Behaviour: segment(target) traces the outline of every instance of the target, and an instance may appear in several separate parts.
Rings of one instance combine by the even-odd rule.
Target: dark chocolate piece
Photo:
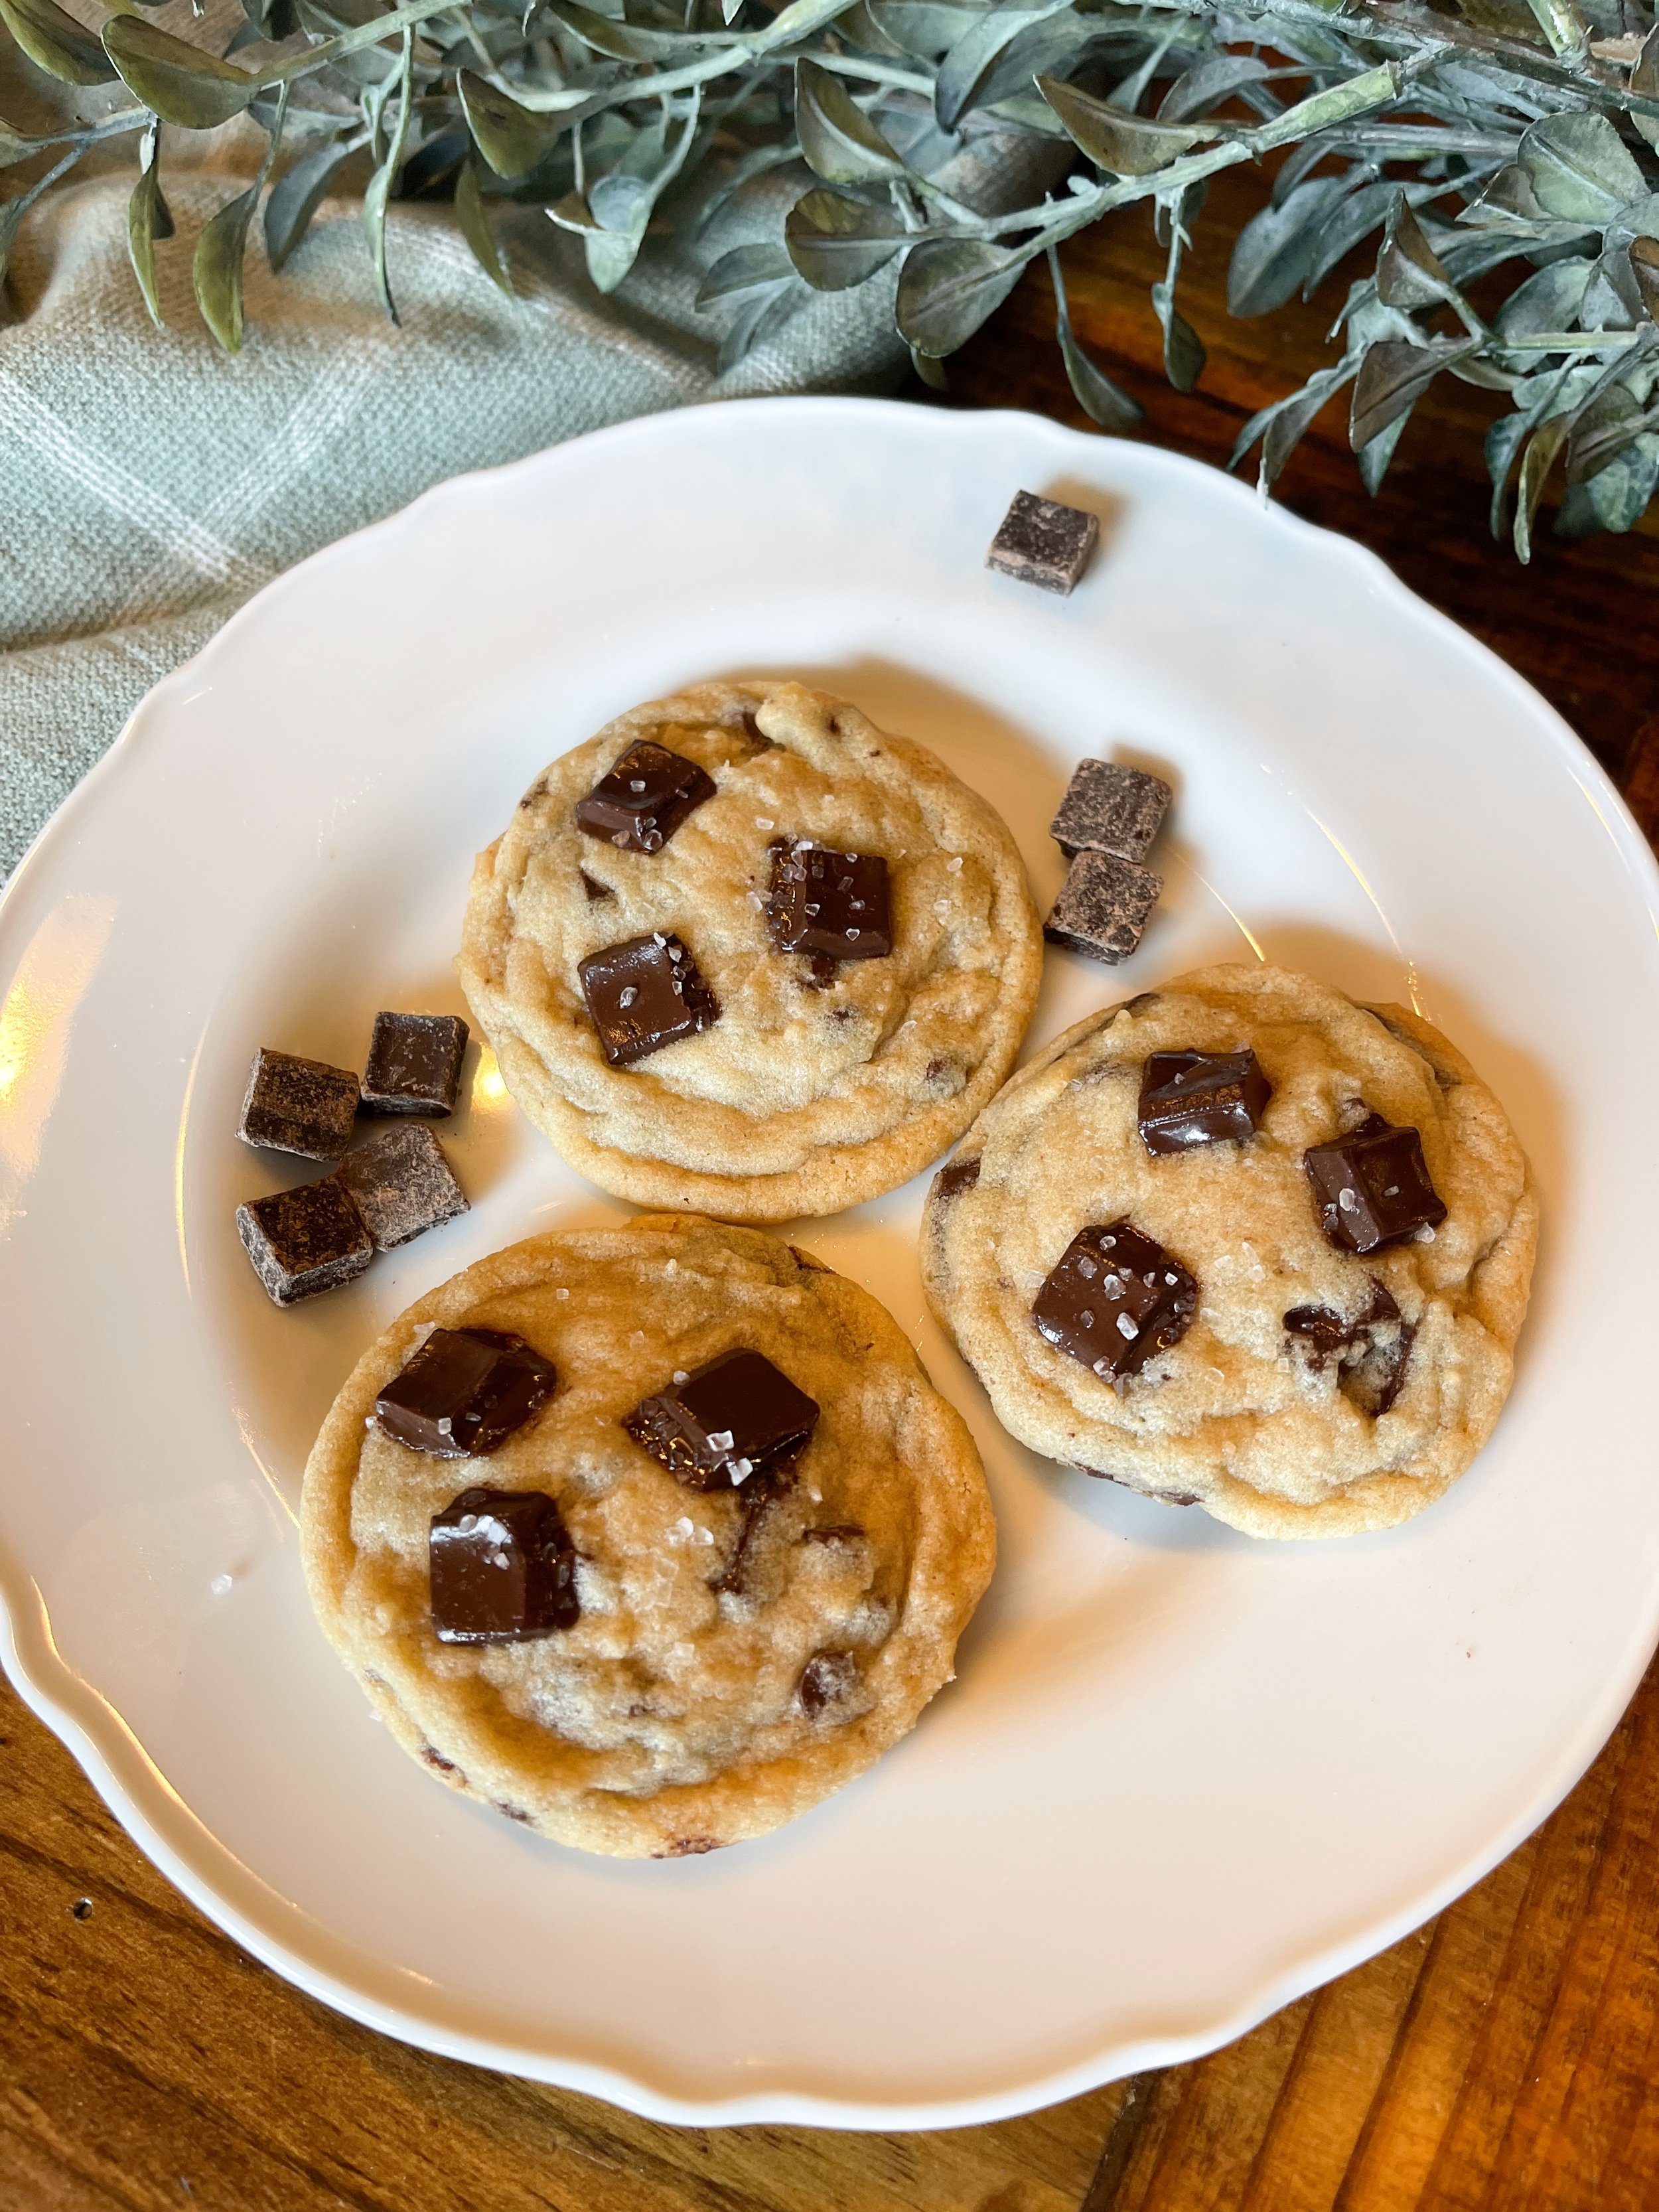
[[[1085,849],[1072,864],[1045,927],[1043,934],[1050,942],[1110,964],[1116,964],[1136,951],[1152,908],[1163,890],[1163,878],[1144,867],[1098,851]]]
[[[1139,1103],[1139,1131],[1147,1151],[1155,1155],[1176,1154],[1221,1141],[1248,1139],[1257,1129],[1272,1090],[1252,1049],[1225,1054],[1185,1051],[1153,1054],[1144,1064]]]
[[[368,1113],[443,1117],[452,1115],[458,1099],[462,1064],[469,1034],[467,1023],[459,1017],[381,1012],[376,1014],[362,1089],[362,1108]]]
[[[1113,1383],[1137,1372],[1152,1355],[1177,1342],[1190,1325],[1198,1304],[1198,1285],[1191,1274],[1155,1241],[1122,1218],[1107,1225],[1092,1224],[1078,1232],[1040,1289],[1031,1311],[1036,1328],[1048,1340]]]
[[[623,1421],[623,1429],[688,1486],[701,1491],[739,1486],[752,1476],[781,1476],[793,1466],[806,1447],[819,1416],[819,1407],[762,1354],[747,1348],[726,1352],[667,1390],[643,1400]]]
[[[776,1494],[775,1486],[764,1478],[750,1482],[741,1493],[741,1522],[734,1547],[722,1571],[710,1581],[709,1587],[717,1593],[744,1594],[751,1546],[767,1506]]]
[[[254,1058],[236,1134],[250,1145],[290,1152],[308,1158],[332,1161],[343,1153],[350,1141],[360,1096],[358,1079],[350,1071],[262,1048]]]
[[[614,898],[615,894],[611,887],[597,880],[584,869],[578,870],[587,901],[590,904]]]
[[[353,1200],[331,1177],[250,1201],[236,1208],[238,1234],[264,1286],[276,1304],[284,1307],[338,1286],[364,1272],[374,1255],[374,1243]]]
[[[1170,786],[1158,777],[1121,763],[1085,757],[1078,764],[1049,831],[1071,860],[1081,849],[1098,849],[1133,863],[1140,861],[1156,838],[1172,795]]]
[[[1304,1164],[1321,1209],[1322,1225],[1328,1240],[1339,1249],[1364,1255],[1442,1222],[1447,1211],[1431,1183],[1418,1130],[1413,1126],[1395,1127],[1374,1114],[1358,1131],[1304,1152]]]
[[[860,1679],[859,1667],[852,1654],[842,1652],[823,1652],[814,1656],[805,1667],[797,1690],[803,1713],[809,1719],[816,1719],[828,1706],[841,1702],[857,1687]]]
[[[351,1195],[379,1251],[390,1250],[468,1211],[468,1201],[435,1135],[419,1123],[390,1127],[341,1159],[334,1177]]]
[[[659,851],[690,814],[715,793],[715,783],[699,765],[647,739],[630,745],[591,792],[575,804],[574,819],[583,832],[623,849],[647,854]]]
[[[409,1448],[444,1460],[480,1456],[494,1452],[537,1413],[556,1387],[554,1365],[517,1335],[483,1328],[436,1328],[399,1373],[383,1386],[375,1401],[374,1421],[386,1436]]]
[[[720,1006],[688,949],[677,935],[658,933],[629,939],[589,956],[578,964],[581,988],[607,1062],[613,1066],[630,1064],[670,1043],[707,1029],[719,1018]]]
[[[958,1154],[939,1170],[934,1178],[930,1195],[935,1204],[943,1204],[950,1201],[976,1185],[980,1176],[981,1163],[980,1155],[963,1157]]]
[[[1321,1372],[1334,1357],[1339,1362],[1338,1387],[1364,1413],[1374,1419],[1390,1410],[1402,1386],[1415,1333],[1414,1326],[1405,1321],[1387,1286],[1372,1277],[1370,1300],[1365,1310],[1351,1320],[1327,1308],[1313,1306],[1295,1309],[1284,1315],[1285,1328],[1300,1344],[1309,1365]]]
[[[835,961],[886,957],[891,950],[888,866],[881,855],[845,854],[802,841],[774,846],[767,921],[771,939],[781,952],[809,953]]]
[[[521,1641],[573,1627],[580,1616],[574,1549],[556,1501],[543,1492],[501,1491],[480,1487],[465,1490],[431,1521],[429,1544],[431,1612],[434,1635],[445,1643],[471,1644]],[[503,1805],[513,1818],[528,1818]]]
[[[986,566],[1062,596],[1069,594],[1081,577],[1097,541],[1099,526],[1096,515],[1022,490],[1017,493],[988,551]]]

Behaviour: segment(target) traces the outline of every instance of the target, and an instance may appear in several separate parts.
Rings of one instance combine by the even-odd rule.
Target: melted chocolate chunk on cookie
[[[259,1048],[254,1059],[236,1133],[247,1144],[321,1160],[337,1159],[349,1146],[360,1101],[360,1081],[352,1072],[268,1048]]]
[[[625,1431],[689,1487],[702,1491],[741,1486],[752,1477],[778,1478],[791,1469],[807,1445],[819,1417],[819,1407],[758,1352],[740,1348],[722,1355],[670,1389],[643,1400],[622,1422]]]
[[[1153,1054],[1144,1065],[1139,1104],[1139,1130],[1147,1151],[1155,1155],[1176,1154],[1218,1142],[1247,1140],[1257,1129],[1272,1090],[1252,1049],[1225,1054],[1211,1054],[1192,1050]]]
[[[855,1690],[860,1677],[856,1660],[849,1652],[824,1652],[813,1656],[804,1668],[797,1691],[803,1712],[809,1720],[817,1718],[830,1705],[838,1704]]]
[[[382,1012],[376,1013],[362,1089],[362,1109],[366,1113],[446,1117],[453,1114],[459,1095],[461,1070],[469,1034],[468,1024],[459,1017]]]
[[[1181,1340],[1197,1310],[1198,1285],[1192,1275],[1154,1240],[1134,1228],[1126,1218],[1104,1225],[1089,1225],[1078,1233],[1047,1279],[1031,1308],[1034,1322],[1044,1338],[1114,1384],[1138,1371],[1152,1356]]]
[[[478,1488],[465,1490],[431,1521],[429,1540],[431,1612],[434,1633],[442,1643],[473,1644],[524,1641],[573,1627],[580,1617],[574,1549],[556,1503],[544,1493]]]
[[[578,964],[581,988],[607,1062],[613,1066],[629,1065],[669,1044],[707,1029],[719,1018],[719,1004],[687,947],[677,935],[657,933],[629,939],[587,957]]]
[[[1371,1278],[1371,1297],[1364,1310],[1352,1319],[1323,1307],[1297,1308],[1284,1315],[1285,1328],[1299,1343],[1310,1367],[1322,1372],[1334,1358],[1339,1362],[1338,1385],[1345,1397],[1373,1419],[1391,1409],[1402,1387],[1416,1329],[1401,1316],[1396,1301],[1382,1282]]]
[[[597,880],[584,869],[579,869],[578,872],[582,884],[586,900],[590,904],[612,899],[616,895],[611,887]]]
[[[774,846],[767,921],[774,945],[783,953],[804,952],[836,961],[887,957],[892,950],[887,860],[878,855],[844,854],[801,840]]]
[[[1448,1210],[1433,1188],[1423,1156],[1420,1133],[1412,1126],[1395,1127],[1373,1114],[1357,1131],[1304,1152],[1304,1165],[1320,1206],[1322,1224],[1328,1240],[1338,1249],[1364,1255],[1443,1222]]]
[[[659,851],[696,808],[714,795],[715,783],[699,765],[648,740],[641,740],[627,749],[604,778],[574,805],[574,818],[580,830],[620,848],[648,854]]]
[[[979,1154],[965,1158],[958,1156],[945,1164],[934,1176],[931,1194],[934,1204],[941,1205],[949,1202],[976,1185],[981,1175],[981,1162]]]
[[[483,1328],[437,1329],[376,1397],[374,1422],[390,1439],[428,1455],[447,1459],[488,1455],[532,1418],[553,1392],[556,1378],[553,1364],[517,1335]]]

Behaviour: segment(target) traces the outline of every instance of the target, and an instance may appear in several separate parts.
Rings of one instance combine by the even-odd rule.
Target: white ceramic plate
[[[833,401],[765,401],[656,417],[441,489],[276,582],[151,699],[25,864],[0,913],[0,1645],[11,1674],[149,1854],[213,1917],[281,1972],[357,2018],[434,2049],[596,2093],[660,2118],[916,2127],[1006,2115],[1212,2047],[1419,1923],[1510,1850],[1581,1774],[1626,1703],[1659,1628],[1659,1490],[1653,1475],[1650,1271],[1658,1234],[1659,956],[1654,862],[1602,775],[1539,698],[1352,545],[1299,524],[1203,466],[1029,419]],[[1495,1083],[1539,1169],[1547,1231],[1516,1392],[1495,1441],[1449,1498],[1401,1531],[1337,1544],[1268,1546],[1041,1462],[1012,1445],[924,1313],[913,1248],[922,1186],[796,1233],[884,1299],[976,1431],[996,1492],[1003,1559],[951,1689],[880,1768],[775,1838],[698,1861],[618,1865],[553,1847],[444,1792],[391,1743],[311,1621],[293,1520],[306,1449],[334,1389],[386,1317],[472,1259],[545,1224],[617,1215],[514,1115],[487,1059],[447,1137],[476,1208],[326,1300],[282,1315],[254,1283],[232,1231],[233,1204],[282,1177],[232,1137],[249,1055],[261,1042],[356,1065],[376,1006],[460,1007],[449,969],[470,863],[538,769],[617,711],[689,679],[759,669],[805,672],[931,745],[1005,812],[1045,903],[1061,872],[1044,829],[1073,761],[1103,750],[1155,765],[1177,785],[1163,902],[1139,955],[1115,974],[1054,953],[1032,1040],[1175,971],[1259,951],[1367,997],[1414,998]],[[985,572],[984,547],[1017,487],[1067,497],[1102,514],[1102,551],[1068,602]]]

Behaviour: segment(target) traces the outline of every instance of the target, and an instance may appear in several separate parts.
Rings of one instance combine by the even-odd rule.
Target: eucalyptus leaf
[[[406,26],[402,34],[401,67],[397,91],[398,118],[394,134],[365,191],[362,219],[368,240],[376,288],[386,315],[395,325],[400,321],[390,287],[386,260],[386,212],[392,185],[402,164],[410,125],[412,103],[412,31]]]
[[[682,32],[668,32],[636,26],[579,5],[577,0],[549,0],[550,12],[592,50],[622,61],[686,61],[708,51],[708,39]]]
[[[1543,211],[1558,218],[1601,225],[1647,190],[1642,171],[1610,120],[1596,110],[1554,114],[1531,126],[1522,140],[1519,160]]]
[[[1659,23],[1647,34],[1637,59],[1632,67],[1628,81],[1630,90],[1650,100],[1659,100]],[[1650,146],[1659,147],[1659,116],[1634,108],[1630,115],[1632,125]]]
[[[976,86],[969,111],[993,111],[1000,118],[1012,116],[1034,106],[1043,125],[1058,136],[1050,112],[1030,90],[1037,76],[1051,73],[1064,76],[1079,65],[1088,50],[1102,38],[1097,18],[1068,9],[1028,26],[1003,49]]]
[[[337,141],[312,150],[293,164],[270,191],[266,201],[263,217],[267,259],[273,271],[281,271],[302,240],[330,185],[347,156],[349,147]]]
[[[42,150],[51,142],[25,136],[14,130],[3,118],[0,118],[0,167],[8,167],[29,158]]]
[[[920,58],[942,55],[963,35],[984,9],[977,6],[945,4],[945,0],[863,0],[864,10],[876,28],[896,50]]]
[[[725,333],[717,356],[717,374],[727,374],[787,320],[799,301],[792,274],[789,281],[760,292],[744,301]]]
[[[1629,252],[1620,247],[1606,252],[1595,264],[1582,304],[1580,321],[1585,331],[1633,328],[1644,319],[1645,311]]]
[[[815,289],[840,290],[860,285],[893,258],[905,236],[902,224],[890,204],[871,204],[821,187],[806,193],[790,210],[785,227],[786,246],[796,271]]]
[[[1570,422],[1566,475],[1569,486],[1583,482],[1603,468],[1638,436],[1651,428],[1639,402],[1626,386],[1616,384],[1574,414]]]
[[[196,129],[213,128],[245,112],[261,88],[259,79],[134,15],[115,15],[102,28],[105,50],[121,77],[138,99],[166,122]]]
[[[1246,224],[1235,244],[1228,274],[1228,310],[1236,316],[1255,316],[1283,305],[1300,289],[1308,274],[1322,227],[1334,205],[1347,189],[1346,177],[1312,179],[1297,186],[1279,205],[1263,208]]]
[[[1301,283],[1304,297],[1310,297],[1327,276],[1372,232],[1385,223],[1400,187],[1391,179],[1381,178],[1339,197],[1328,213],[1323,214],[1309,250],[1308,265]]]
[[[1087,354],[1066,319],[1058,325],[1057,337],[1071,387],[1081,408],[1095,422],[1109,431],[1121,433],[1134,428],[1144,418],[1145,411],[1138,401],[1115,384]]]
[[[1235,55],[1224,53],[1203,58],[1175,80],[1158,107],[1158,117],[1161,122],[1176,124],[1203,116],[1243,86],[1259,82],[1268,76],[1267,65],[1256,54]]]
[[[1166,378],[1175,389],[1187,394],[1194,389],[1206,361],[1206,350],[1196,332],[1174,307],[1174,287],[1167,282],[1154,283],[1151,289],[1152,301],[1162,330],[1164,343],[1164,359]]]
[[[1390,213],[1386,236],[1378,257],[1376,276],[1378,296],[1387,307],[1409,311],[1437,305],[1456,295],[1443,264],[1430,246],[1402,194]]]
[[[159,302],[155,264],[155,245],[174,235],[174,222],[161,187],[157,159],[156,132],[154,128],[147,134],[140,178],[129,200],[127,228],[130,260],[153,323],[159,328],[163,322]]]
[[[898,331],[915,349],[940,359],[964,343],[1011,292],[1030,258],[1030,250],[979,240],[925,240],[908,252],[900,278],[896,311]]]
[[[0,204],[0,283],[3,283],[14,245],[27,206],[26,197],[21,195]]]
[[[457,179],[454,203],[458,224],[480,268],[505,295],[514,297],[514,288],[502,264],[487,219],[477,160],[470,155],[464,162]]]
[[[1485,459],[1493,488],[1490,513],[1490,530],[1494,539],[1502,536],[1507,511],[1507,483],[1521,447],[1532,425],[1525,411],[1518,411],[1498,418],[1489,428],[1485,439]]]
[[[1037,79],[1037,88],[1075,143],[1100,167],[1122,177],[1155,174],[1194,147],[1213,140],[1219,133],[1218,127],[1202,124],[1171,125],[1138,118],[1050,76]]]
[[[757,241],[735,247],[711,265],[696,295],[696,306],[701,309],[720,299],[784,280],[793,281],[796,272],[786,248],[771,241]]]
[[[533,112],[468,68],[457,71],[456,88],[471,138],[489,167],[502,178],[517,179],[535,169],[552,148],[564,126],[562,120]]]
[[[1494,319],[1494,328],[1504,339],[1534,336],[1547,331],[1573,328],[1595,266],[1589,258],[1575,257],[1554,262],[1524,281],[1505,301]]]
[[[244,327],[243,305],[245,252],[249,229],[260,196],[257,186],[244,191],[219,210],[198,234],[193,258],[192,276],[198,307],[211,333],[224,349],[234,354],[240,349]]]
[[[977,17],[949,51],[937,74],[934,94],[935,112],[941,129],[953,131],[962,115],[975,104],[978,92],[1000,53],[1019,33],[1043,18],[1060,14],[1071,0],[1042,0],[1034,6],[1030,0],[995,0],[995,4]]]
[[[1310,423],[1336,392],[1353,376],[1354,366],[1347,362],[1315,373],[1303,389],[1258,411],[1241,429],[1229,459],[1228,468],[1234,469],[1260,438],[1263,445],[1259,482],[1263,490],[1271,490]]]
[[[1364,485],[1370,495],[1375,497],[1379,490],[1412,410],[1407,407],[1386,428],[1359,449],[1356,457]]]
[[[1544,422],[1532,434],[1522,459],[1513,529],[1513,542],[1517,556],[1524,565],[1530,562],[1533,528],[1547,479],[1567,435],[1567,417],[1557,415]]]
[[[1650,431],[1635,437],[1593,476],[1569,485],[1555,521],[1554,534],[1570,543],[1601,530],[1622,534],[1633,527],[1646,510],[1659,483],[1659,436]]]
[[[1650,319],[1659,321],[1659,241],[1639,236],[1632,243],[1628,252],[1632,276]]]
[[[82,86],[113,82],[118,73],[98,38],[52,0],[0,0],[0,18],[24,54],[40,69],[59,81]]]
[[[1357,374],[1351,412],[1350,444],[1356,454],[1414,404],[1441,369],[1472,351],[1475,340],[1458,342],[1436,339],[1421,345],[1391,340],[1382,340],[1368,347]]]
[[[842,79],[805,58],[797,65],[796,128],[803,155],[814,173],[829,183],[843,185],[878,182],[903,174],[905,166],[884,134],[854,102]]]

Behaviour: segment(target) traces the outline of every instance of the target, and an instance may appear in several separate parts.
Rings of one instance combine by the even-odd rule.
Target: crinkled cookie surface
[[[764,1233],[692,1217],[657,1215],[611,1229],[547,1233],[478,1262],[404,1313],[362,1357],[329,1415],[307,1468],[302,1520],[307,1577],[319,1623],[399,1741],[443,1780],[565,1844],[624,1856],[686,1855],[765,1833],[855,1777],[904,1734],[951,1673],[955,1644],[993,1571],[995,1532],[981,1466],[963,1421],[929,1385],[906,1338],[870,1294]],[[431,1517],[475,1483],[550,1493],[575,1545],[580,1616],[573,1629],[519,1643],[467,1647],[440,1643],[430,1625],[428,1544]],[[738,1345],[762,1352],[821,1407],[816,1431],[792,1476],[752,1516],[741,1492],[689,1490],[620,1426],[641,1398]],[[393,1443],[369,1422],[376,1395],[434,1326],[489,1328],[520,1335],[556,1364],[557,1389],[539,1415],[487,1459],[440,1461]],[[801,1697],[803,1673],[826,1655],[830,1697]]]
[[[893,1189],[948,1148],[1012,1068],[1042,980],[1041,930],[1014,841],[994,810],[915,742],[883,734],[854,708],[798,685],[709,684],[632,711],[553,764],[523,798],[507,829],[476,865],[458,969],[470,1004],[519,1105],[575,1168],[605,1189],[642,1205],[696,1206],[730,1218],[770,1221],[830,1212]],[[825,981],[807,957],[775,950],[763,914],[774,842],[793,837],[888,861],[894,944],[886,957],[842,961]],[[720,1018],[626,1067],[607,1066],[580,988],[579,963],[605,948],[658,931],[679,936],[716,995]],[[718,787],[655,854],[630,852],[579,830],[572,810],[629,745],[644,738],[696,763]]]
[[[1490,1435],[1509,1391],[1535,1253],[1538,1208],[1528,1166],[1500,1104],[1463,1057],[1422,1018],[1395,1006],[1367,1010],[1310,978],[1270,968],[1224,967],[1196,972],[1079,1024],[1006,1085],[935,1181],[923,1223],[922,1268],[933,1308],[984,1384],[1004,1426],[1036,1451],[1177,1503],[1198,1503],[1219,1519],[1256,1536],[1319,1536],[1389,1527],[1422,1510],[1463,1472]],[[1199,1310],[1184,1335],[1117,1389],[1038,1334],[1030,1310],[1039,1288],[1079,1229],[1127,1218],[1198,1278]],[[1415,1127],[1446,1218],[1434,1231],[1359,1257],[1328,1243],[1301,1160],[1304,1150],[1354,1128],[1368,1112]],[[1152,1158],[1136,1127],[1141,1065],[1154,1052],[1230,1052],[1251,1047],[1273,1087],[1255,1137]],[[1388,1410],[1372,1413],[1340,1366],[1285,1330],[1285,1314],[1312,1306],[1356,1322],[1372,1306],[1380,1284],[1398,1307],[1409,1347]]]

